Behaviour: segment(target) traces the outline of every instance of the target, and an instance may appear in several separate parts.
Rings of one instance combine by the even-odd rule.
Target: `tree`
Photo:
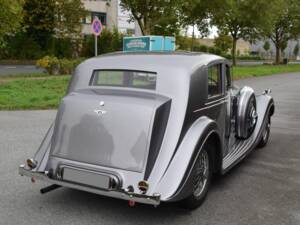
[[[73,57],[78,56],[79,52],[79,45],[81,44],[82,38],[81,29],[82,31],[82,25],[80,22],[81,19],[85,17],[87,13],[81,0],[55,0],[55,36],[60,39],[65,40],[67,39],[69,43],[71,43],[73,50]]]
[[[286,47],[289,40],[296,39],[300,34],[300,15],[299,17],[300,4],[298,0],[273,0],[272,7],[274,13],[271,22],[271,26],[263,30],[263,35],[271,39],[275,46],[276,50],[275,64],[279,64],[281,61],[281,54]]]
[[[269,41],[265,41],[264,45],[263,46],[264,49],[267,53],[270,49],[270,45]]]
[[[72,55],[69,52],[78,53],[78,46],[81,41],[81,26],[80,19],[86,16],[86,12],[84,8],[83,3],[79,0],[25,0],[24,9],[24,18],[23,23],[27,36],[35,41],[45,53],[52,54],[55,52],[60,55],[64,55],[64,50],[68,49],[68,55]],[[54,39],[60,39],[59,43]]]
[[[269,18],[269,2],[262,0],[242,0],[244,1],[236,0],[212,0],[211,3],[213,7],[211,11],[212,19],[211,21],[213,25],[216,25],[221,32],[226,34],[230,34],[232,38],[232,55],[233,65],[236,65],[236,51],[237,41],[242,38],[248,40],[254,40],[258,36],[259,32],[262,28],[268,26]]]
[[[156,34],[170,34],[175,31],[176,33],[179,27],[178,18],[178,10],[179,0],[167,0],[169,1],[161,0],[121,0],[120,4],[123,9],[131,12],[131,16],[130,21],[134,21],[134,20],[138,23],[140,28],[143,35]]]
[[[82,26],[79,20],[85,17],[87,13],[81,0],[55,0],[55,35],[59,38],[66,38],[77,39],[81,37],[81,34]]]
[[[192,36],[191,49],[193,52],[195,35],[194,31],[196,25],[197,27],[200,32],[201,36],[205,36],[208,35],[209,31],[208,26],[209,28],[209,22],[208,18],[209,14],[209,7],[210,5],[208,0],[185,0],[187,1],[182,1],[179,6],[180,22],[183,27],[192,26],[193,28]]]
[[[22,19],[22,12],[21,14],[23,1],[21,0],[1,0],[0,3],[0,47],[3,43],[3,39],[5,35],[15,32],[16,30],[20,25],[20,23]]]
[[[263,44],[263,49],[264,49],[266,53],[267,51],[267,55],[269,50],[270,50],[270,42],[269,41],[265,41],[264,46]]]
[[[299,49],[300,51],[299,44],[298,42],[294,48],[293,52],[295,57],[297,57],[299,54]]]
[[[226,34],[224,34],[220,33],[218,37],[215,38],[214,42],[215,46],[219,49],[224,53],[228,53],[228,52],[232,47],[232,38]]]
[[[54,13],[55,11],[55,4],[54,0],[25,0],[24,8],[23,11],[24,15],[24,19],[22,24],[29,38],[31,38],[37,42],[41,48],[41,49],[45,50],[47,47],[54,33],[55,23]]]

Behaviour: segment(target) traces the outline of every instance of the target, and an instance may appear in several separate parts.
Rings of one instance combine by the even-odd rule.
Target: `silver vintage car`
[[[207,194],[212,176],[216,174],[224,174],[256,147],[264,147],[269,140],[271,119],[274,112],[274,102],[268,89],[260,95],[256,95],[251,87],[235,88],[231,79],[231,66],[225,58],[209,54],[182,52],[165,53],[161,52],[141,53],[117,53],[109,54],[87,60],[78,66],[70,82],[67,94],[62,100],[54,123],[50,128],[35,155],[19,167],[19,174],[31,177],[32,181],[39,179],[49,182],[51,185],[41,190],[42,194],[62,186],[126,200],[132,205],[137,202],[158,206],[162,202],[180,202],[186,207],[192,209],[200,206]]]

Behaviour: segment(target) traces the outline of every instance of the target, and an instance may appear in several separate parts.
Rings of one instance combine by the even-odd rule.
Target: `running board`
[[[256,126],[252,134],[249,138],[244,140],[242,139],[236,139],[236,141],[232,147],[229,151],[229,153],[223,158],[222,165],[222,174],[226,173],[227,171],[238,163],[252,151],[257,145],[262,135],[263,129],[265,127],[269,113],[270,108],[273,106],[273,102],[269,103],[266,105],[262,103],[264,99],[264,95],[256,98],[257,102],[258,118]]]
[[[237,140],[233,147],[233,148],[229,154],[223,159],[222,168],[223,173],[225,173],[231,168],[239,162],[245,157],[249,154],[254,147],[254,142],[256,141],[251,138],[250,138],[246,140]]]

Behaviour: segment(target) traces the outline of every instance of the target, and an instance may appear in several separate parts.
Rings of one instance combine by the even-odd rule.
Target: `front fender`
[[[218,131],[218,127],[215,121],[212,120],[205,116],[203,116],[195,121],[189,129],[183,139],[170,163],[166,171],[157,186],[157,192],[161,194],[162,200],[167,201],[174,201],[179,200],[183,198],[182,193],[189,176],[191,173],[195,160],[200,152],[205,142],[211,134],[216,133],[220,139]]]

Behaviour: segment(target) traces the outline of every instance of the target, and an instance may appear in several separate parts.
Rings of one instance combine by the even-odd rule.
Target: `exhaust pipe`
[[[61,186],[56,184],[52,184],[54,185],[51,185],[47,187],[41,189],[40,192],[41,194],[45,194],[56,189],[60,188]]]

